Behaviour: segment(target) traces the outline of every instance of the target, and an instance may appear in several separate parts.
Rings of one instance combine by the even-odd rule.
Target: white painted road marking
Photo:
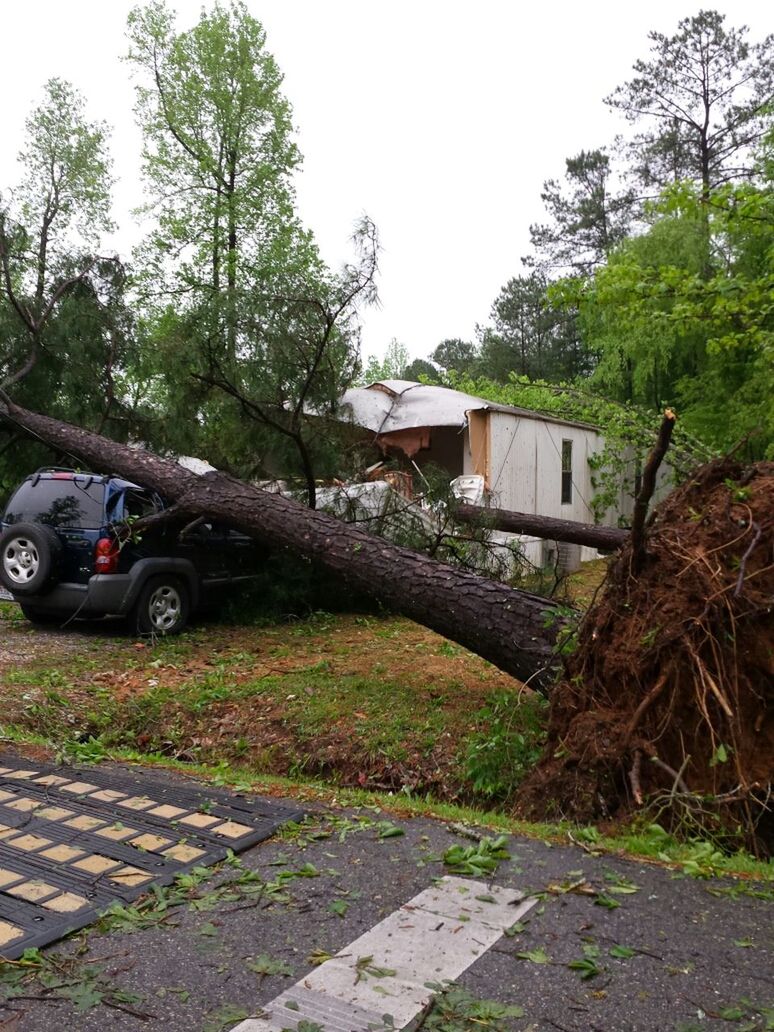
[[[367,1032],[385,1028],[384,1015],[390,1015],[396,1029],[404,1029],[428,1004],[434,993],[425,984],[454,980],[500,939],[501,935],[537,902],[534,898],[524,899],[523,893],[477,881],[447,876],[423,891],[268,1004],[257,1018],[251,1018],[237,1025],[231,1032],[279,1032],[296,1029],[300,1021],[316,1022],[325,1032]],[[366,965],[362,958],[372,958]]]

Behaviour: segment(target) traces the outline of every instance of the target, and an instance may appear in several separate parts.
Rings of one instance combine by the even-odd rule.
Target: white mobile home
[[[428,463],[434,463],[447,470],[451,478],[474,475],[482,478],[488,504],[505,509],[583,522],[593,522],[590,457],[605,447],[601,431],[590,425],[547,416],[525,409],[500,405],[448,388],[398,380],[389,380],[348,390],[342,398],[342,416],[373,434],[373,441],[383,454],[401,454],[410,460],[419,471]],[[527,538],[524,542],[529,560],[541,564],[549,559],[545,544]],[[563,562],[574,566],[579,558],[590,558],[597,553],[585,548],[579,557],[576,546],[562,546],[568,550]],[[621,508],[630,511],[630,503],[621,492]],[[614,523],[619,513],[609,513],[609,522]]]

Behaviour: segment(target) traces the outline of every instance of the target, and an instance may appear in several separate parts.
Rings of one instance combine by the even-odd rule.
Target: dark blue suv
[[[218,524],[197,521],[180,531],[180,525],[163,524],[132,535],[132,523],[166,508],[161,497],[121,478],[59,469],[42,469],[25,479],[12,496],[5,511],[0,536],[0,581],[18,603],[26,617],[34,622],[54,622],[69,618],[114,615],[128,616],[139,634],[177,634],[185,625],[191,612],[221,599],[224,588],[253,578],[259,554],[251,538]]]

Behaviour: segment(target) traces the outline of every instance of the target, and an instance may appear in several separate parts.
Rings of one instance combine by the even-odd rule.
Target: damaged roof
[[[598,428],[585,423],[566,420],[530,410],[502,405],[450,388],[404,380],[391,379],[377,382],[362,388],[351,388],[344,393],[340,403],[340,416],[379,435],[420,427],[464,427],[467,423],[467,412],[485,410],[507,413],[516,416],[597,431]]]

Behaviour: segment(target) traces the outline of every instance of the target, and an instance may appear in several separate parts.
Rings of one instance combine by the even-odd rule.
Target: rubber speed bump
[[[0,958],[15,959],[27,948],[42,946],[92,922],[114,902],[129,903],[155,885],[165,885],[193,866],[212,865],[271,836],[284,822],[301,820],[304,812],[268,799],[215,790],[184,787],[158,778],[123,772],[23,766],[0,757]]]

